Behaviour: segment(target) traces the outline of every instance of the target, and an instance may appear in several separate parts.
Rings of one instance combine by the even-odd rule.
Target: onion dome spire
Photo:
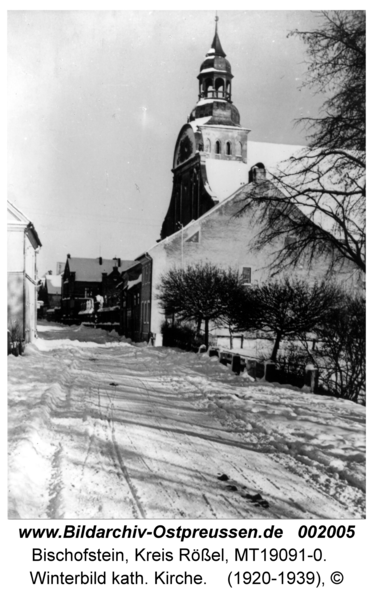
[[[231,81],[233,77],[231,70],[231,66],[222,47],[218,33],[218,18],[216,15],[215,20],[215,33],[211,47],[206,56],[200,68],[200,72],[198,76],[199,82],[199,99],[216,98],[231,102]]]
[[[219,18],[216,14],[215,20],[216,24],[215,25],[215,33],[213,41],[210,49],[215,51],[215,56],[220,56],[224,58],[226,55],[223,50],[222,47],[218,34],[218,22]],[[210,54],[211,50],[209,53]]]
[[[240,126],[240,116],[237,108],[233,106],[232,97],[232,82],[233,76],[230,63],[227,58],[220,41],[218,31],[218,17],[216,14],[215,21],[215,32],[212,44],[200,67],[200,71],[198,75],[198,101],[195,107],[191,113],[189,119],[191,121],[201,118],[210,117],[209,124],[212,125]]]

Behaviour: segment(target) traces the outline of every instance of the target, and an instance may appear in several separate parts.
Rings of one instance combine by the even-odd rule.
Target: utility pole
[[[184,269],[184,265],[183,248],[183,224],[179,221],[177,224],[178,227],[181,232],[181,266],[182,270]]]

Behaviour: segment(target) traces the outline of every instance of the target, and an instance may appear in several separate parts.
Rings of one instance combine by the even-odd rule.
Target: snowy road
[[[364,516],[365,498],[365,409],[350,402],[314,396],[280,387],[253,384],[243,377],[237,377],[215,359],[174,350],[107,341],[118,339],[100,331],[44,325],[40,327],[37,345],[28,347],[24,357],[9,356],[9,517],[16,518],[342,518]],[[255,502],[249,497],[259,493],[264,501]]]

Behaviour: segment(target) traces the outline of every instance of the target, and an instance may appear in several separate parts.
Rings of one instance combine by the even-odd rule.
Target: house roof
[[[61,294],[61,275],[50,275],[45,277],[45,284],[47,289],[47,293],[50,294]]]
[[[102,263],[101,265],[98,258],[85,258],[71,257],[67,259],[70,272],[74,272],[76,281],[95,282],[101,282],[103,273],[109,274],[117,264],[117,259],[102,259]],[[117,269],[121,273],[135,262],[130,260],[121,260],[121,266]]]
[[[40,239],[35,228],[33,224],[23,212],[16,206],[11,202],[7,199],[7,217],[8,229],[17,229],[21,228],[25,230],[31,240],[33,244],[34,248],[42,246]]]

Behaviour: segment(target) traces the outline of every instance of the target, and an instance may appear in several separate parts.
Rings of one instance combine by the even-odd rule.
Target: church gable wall
[[[245,200],[238,201],[233,199],[220,205],[209,215],[191,224],[169,240],[166,240],[148,252],[153,258],[152,312],[151,327],[153,333],[159,332],[164,318],[156,297],[159,292],[160,277],[174,267],[180,268],[199,263],[211,263],[225,269],[237,269],[241,274],[249,269],[251,283],[261,283],[267,280],[271,274],[269,266],[273,258],[272,253],[279,249],[280,242],[267,247],[259,252],[253,250],[250,246],[258,232],[259,228],[252,214],[246,213],[239,217],[235,216],[244,205]],[[303,266],[280,273],[279,277],[289,276],[303,278],[311,282],[325,278],[327,270],[327,261],[321,261],[315,262],[311,271]],[[351,285],[353,268],[347,267],[345,271],[341,273],[336,277],[340,284]]]

